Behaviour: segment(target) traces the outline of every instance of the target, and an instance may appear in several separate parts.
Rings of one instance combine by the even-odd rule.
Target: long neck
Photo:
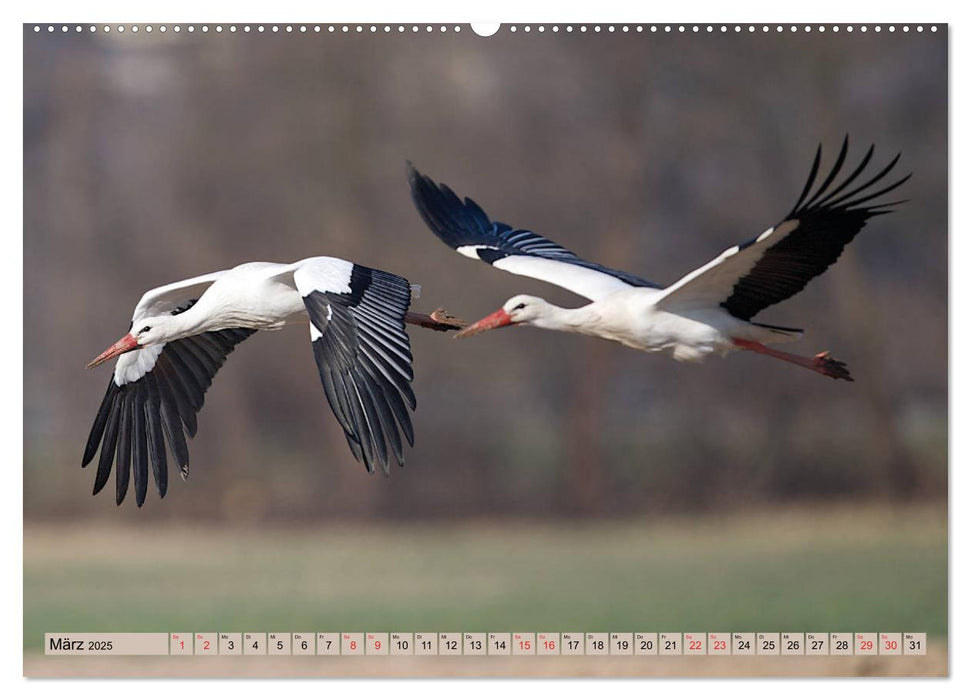
[[[530,324],[545,329],[588,334],[593,332],[600,317],[589,305],[577,308],[563,308],[548,303],[544,308],[543,314]]]
[[[216,330],[226,327],[224,323],[217,327],[218,317],[208,314],[197,304],[185,311],[167,318],[165,325],[165,334],[167,342],[199,334],[211,330]]]

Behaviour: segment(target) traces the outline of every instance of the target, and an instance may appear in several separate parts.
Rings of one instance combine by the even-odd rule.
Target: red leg
[[[455,317],[449,315],[444,308],[438,308],[429,315],[408,311],[405,316],[405,323],[412,324],[438,331],[460,330],[468,324]]]
[[[758,342],[741,339],[733,338],[733,342],[737,347],[773,357],[811,370],[835,379],[853,380],[845,364],[830,357],[829,353],[824,351],[811,358],[801,356],[788,353],[768,347]]]

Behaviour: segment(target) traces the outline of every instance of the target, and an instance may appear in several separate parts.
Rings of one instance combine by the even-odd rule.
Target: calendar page
[[[940,24],[364,23],[100,23],[24,24],[24,674],[33,677],[361,677],[944,676],[948,674],[948,25]]]

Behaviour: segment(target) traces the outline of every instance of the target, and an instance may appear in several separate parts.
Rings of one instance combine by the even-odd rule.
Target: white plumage
[[[94,492],[103,488],[115,463],[117,502],[121,504],[133,473],[138,506],[144,502],[150,465],[161,496],[167,489],[167,450],[186,476],[189,460],[186,438],[196,433],[196,418],[213,377],[235,346],[259,330],[276,330],[295,323],[309,325],[312,348],[326,396],[353,453],[371,472],[376,464],[387,474],[391,457],[403,465],[402,434],[410,445],[414,438],[409,413],[417,405],[410,384],[413,377],[409,339],[404,329],[412,289],[405,278],[331,257],[314,257],[290,264],[255,262],[169,284],[146,292],[136,306],[129,332],[90,363],[91,368],[117,356],[116,367],[87,442],[81,466],[89,465],[101,447]]]
[[[445,184],[437,184],[410,166],[409,173],[413,201],[426,224],[442,241],[465,256],[483,261],[503,270],[556,284],[592,301],[576,309],[559,308],[537,297],[522,295],[511,298],[502,308],[461,331],[456,337],[466,337],[482,331],[512,325],[524,325],[596,336],[644,351],[670,351],[676,360],[699,361],[713,353],[725,354],[742,349],[772,356],[836,379],[853,380],[844,364],[823,353],[808,358],[772,349],[767,345],[799,339],[803,331],[752,321],[758,312],[801,291],[807,283],[837,260],[843,249],[872,217],[887,213],[896,202],[871,203],[907,180],[910,175],[886,185],[884,179],[900,157],[863,182],[861,177],[873,154],[872,145],[858,166],[837,184],[849,148],[846,138],[832,168],[817,186],[822,148],[817,150],[811,172],[796,204],[781,222],[748,241],[728,249],[719,256],[664,288],[634,275],[587,261],[552,241],[529,231],[491,220],[473,199],[461,199]]]

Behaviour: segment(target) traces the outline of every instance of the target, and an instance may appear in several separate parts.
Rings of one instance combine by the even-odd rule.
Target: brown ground
[[[258,657],[96,657],[92,658],[48,657],[37,654],[25,654],[24,675],[31,677],[414,677],[718,677],[887,676],[939,677],[949,673],[946,645],[930,643],[927,656],[863,657],[541,657],[524,658],[502,657]]]

